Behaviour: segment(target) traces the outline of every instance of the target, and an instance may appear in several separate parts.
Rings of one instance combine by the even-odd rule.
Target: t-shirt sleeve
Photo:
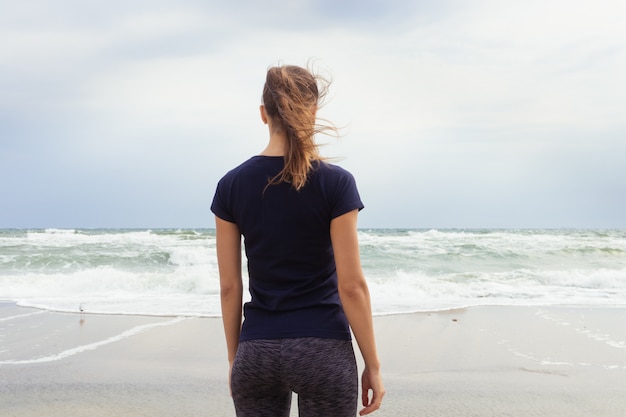
[[[230,197],[229,199],[230,187],[228,182],[224,177],[218,182],[211,206],[211,210],[215,215],[223,220],[234,223],[235,221],[232,211],[230,207]]]
[[[330,218],[333,219],[356,209],[361,210],[365,207],[364,206],[361,200],[356,184],[356,182],[352,174],[342,169],[342,175],[338,178],[337,187],[334,194],[334,204],[332,205]]]

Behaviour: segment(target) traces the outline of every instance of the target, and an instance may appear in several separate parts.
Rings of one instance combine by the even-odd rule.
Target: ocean
[[[552,305],[626,307],[626,230],[442,230],[364,229],[359,231],[363,269],[370,285],[374,314],[384,315],[488,305]],[[215,251],[215,231],[208,229],[178,230],[171,229],[131,230],[54,229],[26,230],[0,229],[0,300],[13,301],[20,305],[55,311],[138,315],[216,317],[220,315],[218,274]]]

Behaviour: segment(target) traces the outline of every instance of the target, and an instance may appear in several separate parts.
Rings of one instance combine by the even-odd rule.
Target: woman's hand
[[[371,370],[366,366],[362,375],[362,403],[365,408],[360,411],[361,416],[369,414],[379,409],[382,403],[385,392],[380,371],[375,371]],[[372,394],[370,399],[370,390]]]
[[[232,398],[232,392],[231,379],[232,375],[233,363],[232,361],[229,361],[229,368],[228,379],[228,383],[229,393]]]

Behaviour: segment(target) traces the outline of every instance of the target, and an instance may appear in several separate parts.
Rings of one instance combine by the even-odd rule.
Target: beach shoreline
[[[478,307],[426,313],[416,313],[375,317],[376,334],[388,393],[378,416],[585,416],[622,417],[626,405],[626,344],[626,307],[508,307]],[[3,416],[234,416],[234,410],[228,393],[226,352],[220,318],[208,318],[96,315],[60,313],[21,307],[9,302],[0,302],[0,408]]]

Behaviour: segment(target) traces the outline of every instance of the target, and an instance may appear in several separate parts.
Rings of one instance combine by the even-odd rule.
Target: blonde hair
[[[314,136],[318,133],[336,133],[337,129],[329,123],[321,124],[317,123],[316,113],[327,93],[330,82],[306,69],[297,66],[288,65],[268,68],[263,92],[263,104],[265,108],[266,115],[271,118],[275,129],[285,134],[287,139],[286,143],[285,162],[284,168],[274,177],[269,180],[268,186],[286,182],[291,184],[296,190],[300,190],[307,182],[308,175],[313,166],[313,162],[322,160]]]

